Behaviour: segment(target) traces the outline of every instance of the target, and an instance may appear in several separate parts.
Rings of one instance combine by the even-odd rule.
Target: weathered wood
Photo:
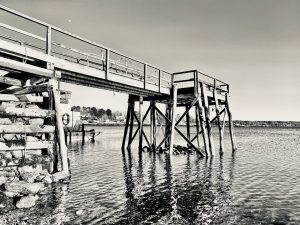
[[[230,110],[229,103],[229,97],[227,93],[225,97],[226,101],[226,107],[228,116],[229,128],[230,136],[231,140],[232,148],[233,151],[237,150],[236,140],[235,138],[233,122],[232,118],[232,114]]]
[[[196,130],[196,134],[197,144],[198,148],[200,148],[200,144],[199,133],[200,129],[199,128],[199,115],[198,108],[199,107],[195,106],[195,116]]]
[[[156,126],[157,126],[156,119],[155,103],[155,101],[153,101],[153,102],[153,108],[152,106],[153,113],[152,117],[153,121],[152,124],[153,122],[153,138],[152,149],[155,150],[156,148],[157,131]]]
[[[0,142],[0,153],[1,151],[16,150],[22,150],[29,149],[33,150],[40,149],[44,149],[53,148],[53,146],[54,142],[50,141],[43,141],[29,142],[11,141],[10,142],[4,143],[5,142]]]
[[[208,138],[209,147],[210,151],[210,155],[213,156],[214,156],[214,147],[212,135],[211,125],[210,116],[210,112],[208,103],[208,99],[206,87],[207,86],[202,83],[200,83],[201,91],[201,95],[204,108],[206,121],[207,134]]]
[[[219,149],[219,153],[221,156],[224,152],[223,141],[223,134],[221,124],[220,114],[219,103],[218,97],[216,92],[217,92],[216,88],[214,88],[213,93],[215,105],[215,109],[217,120],[217,124],[219,132],[219,142],[220,146]]]
[[[186,123],[187,135],[187,139],[190,140],[190,121],[189,108],[187,104],[185,107],[185,108],[187,112],[186,115]]]
[[[55,127],[50,125],[41,125],[43,126],[37,125],[0,125],[0,133],[11,134],[24,133],[28,134],[33,133],[54,133],[55,131]]]
[[[65,177],[69,176],[68,154],[68,150],[65,144],[64,139],[65,141],[64,134],[64,127],[62,121],[62,117],[60,105],[60,92],[56,89],[58,89],[58,81],[57,81],[53,79],[49,81],[49,84],[53,86],[53,97],[55,106],[56,118],[56,125],[58,133],[58,137],[59,145],[60,149],[59,150],[62,163],[62,172],[67,176]]]
[[[50,87],[46,84],[41,84],[43,85],[38,85],[30,86],[23,88],[13,89],[13,94],[18,95],[30,94],[35,93],[48,92],[48,90]]]
[[[122,145],[122,151],[126,150],[125,149],[125,144],[128,130],[130,117],[131,115],[130,100],[129,98],[128,100],[128,105],[126,117],[126,121],[125,125],[123,138]]]
[[[22,108],[10,107],[0,106],[0,115],[5,116],[9,116],[28,117],[33,117],[42,118],[49,117],[53,117],[55,113],[53,110],[47,110],[36,108]]]
[[[24,102],[32,102],[39,103],[43,102],[43,96],[24,95],[17,95],[17,96],[13,94],[0,94],[0,101],[11,102],[19,102],[17,101]]]
[[[12,86],[16,86],[20,87],[24,85],[24,81],[23,83],[22,81],[17,79],[4,76],[0,76],[0,83],[6,84]]]
[[[49,78],[54,77],[54,74],[52,70],[50,70],[27,64],[9,59],[8,59],[1,57],[0,58],[0,66],[2,67],[11,69],[28,73],[40,76],[49,77]]]
[[[15,95],[11,94],[0,94],[0,101],[4,101],[8,102],[12,101],[16,102],[14,101],[19,101],[19,100]]]
[[[129,95],[129,99],[130,113],[130,124],[129,129],[128,140],[129,140],[127,145],[127,149],[130,150],[130,148],[133,132],[134,115],[133,117],[134,109],[134,102],[131,95]]]
[[[175,122],[176,116],[177,99],[177,87],[175,83],[172,88],[172,108],[171,125],[171,129],[170,144],[169,149],[170,153],[172,153],[174,144],[175,127],[176,120]]]
[[[139,151],[142,151],[143,145],[143,115],[142,110],[143,102],[143,98],[144,97],[140,96],[139,103],[139,119],[140,123],[139,130]]]
[[[209,144],[207,133],[207,129],[205,125],[205,118],[204,114],[205,114],[202,102],[201,96],[199,96],[199,101],[198,99],[197,106],[198,112],[200,125],[202,133],[202,135],[204,146],[205,152],[207,157],[211,154]]]
[[[20,102],[27,102],[38,103],[42,103],[44,100],[43,96],[34,96],[29,94],[27,95],[17,95],[17,99],[18,98]]]

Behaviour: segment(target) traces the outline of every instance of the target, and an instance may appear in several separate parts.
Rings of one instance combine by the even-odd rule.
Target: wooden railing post
[[[47,28],[46,43],[46,53],[49,55],[51,55],[51,45],[52,39],[51,41],[52,37],[51,39],[52,34],[51,34],[52,32],[52,30],[51,26],[48,26]]]
[[[110,60],[109,61],[110,55],[110,50],[108,49],[106,49],[106,55],[105,62],[106,66],[105,75],[105,79],[108,79],[109,70],[109,66]]]
[[[158,82],[158,91],[161,92],[161,71],[159,68],[158,73],[158,79],[159,77]]]
[[[144,64],[144,89],[146,89],[146,81],[147,77],[146,79],[147,75],[147,64]]]

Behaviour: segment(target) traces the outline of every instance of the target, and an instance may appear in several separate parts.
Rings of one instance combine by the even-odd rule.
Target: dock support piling
[[[189,111],[189,107],[187,104],[185,107],[186,113],[187,111],[186,116],[186,122],[187,136],[188,140],[190,140],[190,118]]]
[[[129,125],[129,122],[131,114],[130,101],[130,97],[128,97],[128,105],[126,117],[126,123],[125,125],[123,138],[122,145],[122,151],[126,150],[125,149],[125,146],[127,134]]]
[[[143,98],[141,95],[139,98],[139,120],[140,124],[139,129],[139,151],[141,152],[143,148],[143,115],[142,110],[143,102]]]
[[[205,89],[207,88],[205,84],[201,83],[200,82],[201,88],[201,95],[204,108],[205,113],[206,127],[209,146],[210,155],[213,156],[215,155],[214,150],[214,146],[212,136],[211,124],[210,117],[210,112],[208,102],[207,90]]]
[[[227,93],[225,96],[225,104],[228,116],[229,129],[231,141],[232,147],[232,151],[238,150],[237,149],[236,141],[235,137],[233,124],[232,115],[232,114],[230,110],[229,103],[229,97]]]
[[[214,84],[213,96],[214,98],[215,106],[215,110],[217,119],[215,120],[217,120],[217,124],[219,132],[219,146],[220,144],[219,150],[219,154],[222,155],[223,155],[224,151],[223,144],[223,134],[221,124],[220,113],[219,106],[220,108],[219,103],[218,97],[217,95],[216,84]]]
[[[171,125],[171,129],[170,146],[170,150],[169,148],[170,155],[173,151],[174,141],[175,130],[175,126],[176,120],[175,122],[176,117],[176,113],[177,99],[177,86],[175,85],[173,85],[172,92],[172,108]]]

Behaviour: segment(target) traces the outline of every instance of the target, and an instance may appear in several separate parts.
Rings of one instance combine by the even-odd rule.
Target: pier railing
[[[95,42],[86,39],[54,26],[1,5],[0,8],[3,19],[1,20],[8,18],[8,23],[13,23],[16,25],[9,25],[4,23],[0,23],[0,39],[1,39],[27,47],[43,53],[63,59],[67,61],[93,68],[105,72],[105,79],[109,79],[109,74],[113,74],[124,77],[129,78],[138,82],[140,88],[148,89],[157,92],[161,92],[163,87],[169,89],[172,85],[172,74],[157,67],[128,56],[117,51],[103,46]],[[27,31],[19,28],[21,26],[26,27]],[[74,48],[69,46],[75,46]]]
[[[181,72],[173,73],[173,83],[177,84],[178,88],[183,88],[198,87],[199,82],[200,83],[204,84],[211,90],[216,89],[218,92],[223,93],[229,93],[229,84],[226,83],[209,75],[203,73],[198,71],[199,70],[188,70],[190,71],[185,71]]]

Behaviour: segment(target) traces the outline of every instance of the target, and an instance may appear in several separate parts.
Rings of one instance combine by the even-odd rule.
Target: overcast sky
[[[1,4],[42,20],[99,43],[172,72],[196,68],[203,72],[213,75],[231,85],[231,102],[234,119],[257,120],[300,120],[300,0],[150,0],[50,0],[0,0]],[[125,110],[127,99],[126,95],[109,93],[88,88],[71,87],[73,91],[72,100],[74,104]],[[99,96],[95,102],[95,95]]]

